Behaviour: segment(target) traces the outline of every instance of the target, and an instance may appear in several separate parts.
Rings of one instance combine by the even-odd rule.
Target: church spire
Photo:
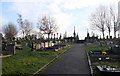
[[[74,33],[73,34],[75,39],[76,35],[75,30],[75,25],[74,27]]]
[[[87,37],[91,37],[89,35],[89,33],[87,28]]]

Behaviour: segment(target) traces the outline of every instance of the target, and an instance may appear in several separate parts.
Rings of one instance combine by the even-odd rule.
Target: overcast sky
[[[66,30],[67,34],[67,36],[73,36],[74,25],[76,29],[76,33],[78,33],[80,39],[84,39],[85,35],[86,37],[87,29],[89,29],[90,35],[93,30],[91,30],[90,25],[88,20],[89,20],[91,12],[93,12],[98,6],[102,4],[103,5],[108,5],[112,3],[116,5],[117,5],[119,0],[1,0],[0,3],[0,28],[4,27],[2,26],[4,25],[8,23],[8,22],[12,22],[18,26],[17,19],[18,19],[18,15],[16,14],[20,13],[22,14],[24,19],[27,19],[34,23],[34,29],[36,32],[37,28],[36,29],[37,23],[36,25],[38,18],[42,16],[43,15],[50,15],[54,17],[55,18],[59,28],[58,32],[62,34],[64,34]],[[96,34],[100,35],[99,31],[95,31]],[[21,33],[17,34],[20,35],[20,34]],[[2,30],[1,28],[0,30]]]

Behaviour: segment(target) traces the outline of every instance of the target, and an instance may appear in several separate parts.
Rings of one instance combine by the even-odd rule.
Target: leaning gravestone
[[[15,47],[15,45],[13,44],[9,44],[6,46],[6,50],[7,54],[13,54],[11,55],[16,54]]]

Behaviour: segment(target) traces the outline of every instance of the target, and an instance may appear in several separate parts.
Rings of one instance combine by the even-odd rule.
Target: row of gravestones
[[[31,47],[32,49],[30,50],[34,51],[39,50],[43,50],[45,48],[53,47],[53,46],[64,42],[58,41],[55,42],[57,43],[49,42],[39,43],[35,43],[33,42]]]
[[[4,43],[2,43],[2,51],[6,51],[6,54],[13,54],[11,55],[16,54],[16,44],[18,43],[14,42],[12,43],[8,43],[10,44]],[[27,46],[25,44],[27,43],[24,42],[20,44],[23,46],[21,47],[23,47]]]
[[[44,43],[35,43],[33,42],[33,43],[26,43],[26,42],[23,42],[21,44],[24,49],[24,47],[29,46],[32,48],[32,51],[34,51],[34,50],[40,50],[44,48],[52,47],[52,46],[57,45],[58,43],[62,43],[60,41],[56,41],[56,43],[52,43],[52,42],[50,42],[48,43],[48,42],[44,42]],[[17,44],[16,42],[10,43],[10,44],[4,44],[5,47],[4,47],[4,51],[6,51],[7,54],[12,54],[13,55],[13,54],[16,54],[15,48],[16,49],[16,46],[15,46]],[[49,44],[49,45],[48,45]]]

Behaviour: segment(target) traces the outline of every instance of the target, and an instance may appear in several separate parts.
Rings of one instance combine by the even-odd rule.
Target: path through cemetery
[[[47,68],[44,72],[44,74],[88,74],[86,75],[90,74],[88,63],[87,58],[85,51],[84,44],[75,44],[75,46],[74,46],[67,51],[63,56],[63,57],[58,60]]]

